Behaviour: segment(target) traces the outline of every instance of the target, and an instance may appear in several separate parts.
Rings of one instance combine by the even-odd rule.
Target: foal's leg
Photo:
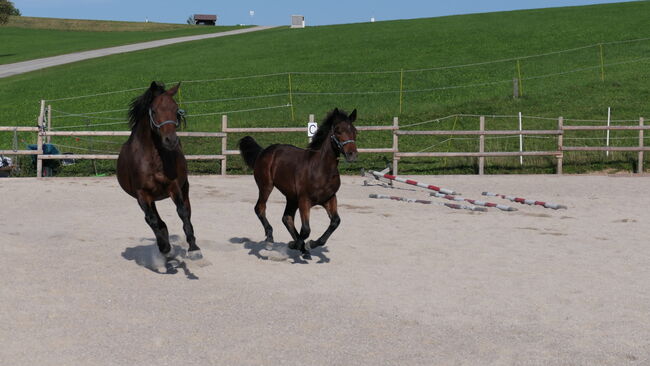
[[[306,248],[304,241],[309,237],[310,233],[309,219],[310,215],[311,203],[308,199],[301,199],[299,202],[299,209],[301,220],[301,228],[299,236],[299,240],[297,243],[298,248],[302,253],[304,259],[311,259],[308,248]]]
[[[325,245],[325,244],[330,236],[339,225],[341,220],[337,212],[337,201],[336,196],[334,196],[323,205],[330,219],[330,224],[325,232],[318,240],[314,241],[309,241],[308,245],[307,245],[310,250],[316,247]]]
[[[288,199],[283,216],[282,221],[292,237],[293,242],[289,243],[289,249],[298,249],[299,235],[295,227],[294,220],[296,211],[298,208],[298,204],[294,201]]]
[[[174,257],[171,246],[169,242],[169,237],[167,227],[160,217],[156,209],[155,202],[149,195],[143,193],[138,195],[138,202],[145,215],[145,220],[152,229],[156,237],[156,240],[160,253],[164,255],[168,260]]]
[[[191,216],[191,207],[189,199],[189,183],[185,182],[184,186],[180,190],[176,187],[175,191],[170,194],[177,208],[177,212],[183,223],[183,227],[189,247],[187,257],[191,260],[197,260],[203,257],[199,247],[196,244],[193,228],[193,226],[190,220]]]
[[[255,206],[254,211],[264,227],[266,239],[265,240],[270,243],[274,243],[273,236],[273,229],[266,218],[265,212],[266,210],[266,203],[270,194],[273,189],[273,184],[263,184],[258,181],[259,195],[258,200]]]

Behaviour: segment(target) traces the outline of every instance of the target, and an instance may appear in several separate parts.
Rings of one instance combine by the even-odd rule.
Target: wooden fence
[[[358,131],[392,131],[392,146],[381,148],[358,148],[359,153],[389,153],[393,155],[393,174],[397,174],[399,161],[404,157],[412,158],[443,157],[478,157],[478,174],[484,174],[485,158],[493,157],[554,156],[557,163],[556,174],[562,174],[564,151],[625,151],[638,153],[637,173],[643,172],[644,151],[649,151],[650,147],[644,146],[644,131],[650,128],[644,125],[644,119],[640,117],[638,126],[565,126],[563,117],[558,117],[557,129],[549,130],[485,130],[485,116],[479,116],[479,130],[400,130],[398,117],[394,117],[392,125],[380,126],[357,126]],[[49,141],[50,136],[129,136],[131,131],[52,131],[37,127],[0,127],[0,132],[38,132],[37,142],[38,150],[0,150],[1,155],[37,155],[37,177],[42,177],[42,160],[53,159],[117,159],[117,154],[72,154],[52,155],[44,154],[42,148],[43,140]],[[479,136],[479,148],[477,152],[407,152],[399,150],[399,137],[410,135],[453,136]],[[239,150],[227,150],[228,133],[267,133],[306,132],[306,127],[257,128],[228,128],[228,118],[224,115],[222,119],[222,132],[176,132],[181,137],[207,137],[221,139],[221,154],[207,155],[186,155],[187,160],[221,160],[221,175],[227,175],[227,160],[229,155],[239,155]],[[564,136],[566,131],[615,131],[619,130],[638,130],[638,146],[623,147],[575,146],[564,146]],[[550,151],[485,151],[485,137],[498,135],[529,136],[536,135],[557,136],[557,149]],[[310,122],[313,122],[314,115],[310,115]]]

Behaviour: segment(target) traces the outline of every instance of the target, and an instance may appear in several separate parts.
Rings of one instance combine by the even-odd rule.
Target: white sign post
[[[611,123],[611,107],[608,107],[607,116],[607,127],[610,127]],[[610,131],[611,130],[607,129],[606,134],[606,147],[609,147],[610,143]],[[609,151],[606,151],[606,156],[609,156]]]
[[[318,128],[318,124],[314,121],[314,115],[310,113],[309,117],[309,121],[307,125],[307,136],[309,137],[309,141],[311,144],[312,139],[316,132]]]

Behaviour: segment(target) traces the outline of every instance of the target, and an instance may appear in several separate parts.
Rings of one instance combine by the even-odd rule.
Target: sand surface
[[[414,179],[460,191],[468,198],[479,198],[482,191],[506,193],[568,205],[567,211],[525,206],[495,198],[491,201],[516,206],[520,211],[476,213],[438,206],[369,199],[367,194],[376,193],[428,199],[422,191],[363,186],[362,177],[345,177],[338,198],[342,223],[325,247],[313,251],[313,260],[303,261],[296,251],[286,249],[290,236],[281,222],[284,198],[275,190],[267,209],[277,243],[267,249],[262,229],[252,209],[258,194],[252,176],[199,176],[190,178],[194,229],[206,260],[184,263],[175,274],[165,274],[153,237],[136,202],[119,188],[115,178],[0,179],[0,246],[0,363],[7,365],[359,365],[650,365],[650,177],[566,176],[419,176]],[[181,223],[170,200],[158,202],[158,208],[180,253],[186,245]],[[312,210],[312,237],[322,234],[329,222],[323,209]]]

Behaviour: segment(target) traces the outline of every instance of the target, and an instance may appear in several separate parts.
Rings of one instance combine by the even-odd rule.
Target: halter
[[[152,130],[154,127],[159,129],[163,126],[167,124],[174,124],[177,128],[180,124],[180,120],[184,118],[185,114],[185,110],[179,109],[177,113],[178,119],[174,121],[172,120],[167,120],[160,123],[156,123],[153,117],[153,112],[151,108],[149,108],[149,111],[150,123]]]
[[[346,144],[353,143],[356,141],[352,139],[341,142],[338,140],[334,134],[333,135],[332,133],[331,138],[336,144],[341,152],[344,152],[343,148]]]

